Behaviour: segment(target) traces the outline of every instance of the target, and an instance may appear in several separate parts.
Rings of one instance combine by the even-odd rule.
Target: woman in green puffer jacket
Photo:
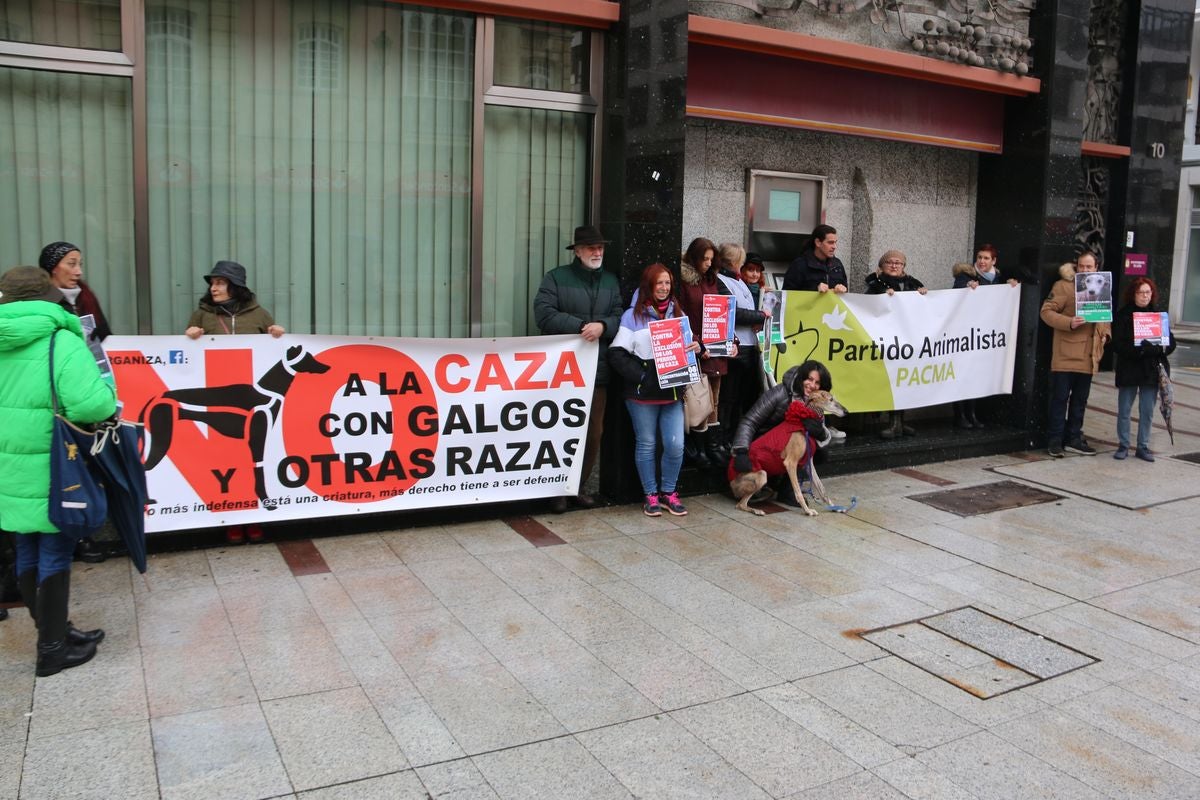
[[[76,424],[97,423],[113,415],[116,409],[114,391],[103,379],[84,338],[78,318],[59,305],[64,296],[51,285],[48,273],[36,267],[14,267],[0,278],[0,416],[4,421],[0,432],[0,528],[14,533],[19,589],[38,627],[37,675],[44,677],[91,660],[104,631],[76,631],[67,620],[71,563],[75,540],[59,533],[48,517],[50,451],[54,412],[51,396],[49,353],[50,338],[55,336],[54,377],[61,413]]]

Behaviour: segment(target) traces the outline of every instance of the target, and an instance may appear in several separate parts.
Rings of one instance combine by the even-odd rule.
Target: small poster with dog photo
[[[1135,345],[1148,344],[1167,346],[1170,339],[1168,313],[1164,312],[1134,312],[1132,316],[1133,326],[1133,337]]]
[[[1112,322],[1112,291],[1113,281],[1111,272],[1080,272],[1075,274],[1076,315],[1082,317],[1085,322]]]
[[[700,372],[695,353],[686,349],[693,339],[689,321],[686,316],[649,321],[649,327],[651,346],[660,388],[664,389],[678,387],[699,381]]]
[[[736,307],[736,298],[730,295],[703,294],[701,342],[711,357],[728,357],[734,354],[734,330]]]

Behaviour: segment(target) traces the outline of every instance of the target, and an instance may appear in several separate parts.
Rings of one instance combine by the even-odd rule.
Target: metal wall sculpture
[[[1110,177],[1108,164],[1093,158],[1084,158],[1083,180],[1075,211],[1074,236],[1077,252],[1092,252],[1097,258],[1098,262],[1102,264],[1106,231],[1105,219],[1107,213]]]
[[[1088,50],[1088,78],[1084,109],[1084,123],[1083,138],[1089,141],[1116,143],[1121,86],[1125,57],[1124,32],[1128,11],[1126,0],[1092,0],[1090,12]]]
[[[870,25],[893,37],[896,48],[912,49],[924,56],[1021,75],[1029,74],[1032,67],[1029,18],[1037,0],[701,0],[691,5],[702,6],[726,5],[747,9],[759,17],[782,21],[812,14],[849,20],[857,16]],[[787,25],[792,29],[803,29],[798,25]]]

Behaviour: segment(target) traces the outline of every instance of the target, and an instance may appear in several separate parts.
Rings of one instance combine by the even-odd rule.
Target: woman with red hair
[[[1167,358],[1175,349],[1175,339],[1168,331],[1165,343],[1135,337],[1134,315],[1158,313],[1158,291],[1154,282],[1148,277],[1137,277],[1124,290],[1124,304],[1114,313],[1112,325],[1112,340],[1115,353],[1115,382],[1118,389],[1118,406],[1117,425],[1118,447],[1114,454],[1115,459],[1122,460],[1128,456],[1133,399],[1138,398],[1139,416],[1135,456],[1143,461],[1154,462],[1155,458],[1149,446],[1156,397],[1158,390],[1160,365],[1170,373]]]

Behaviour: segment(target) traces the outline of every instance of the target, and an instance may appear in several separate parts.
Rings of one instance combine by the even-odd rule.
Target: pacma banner
[[[125,419],[145,424],[144,456],[150,496],[145,527],[152,532],[261,521],[319,517],[576,494],[598,349],[578,336],[454,340],[363,338],[288,335],[279,339],[261,335],[208,337],[195,341],[180,337],[109,337],[104,345],[112,364]]]
[[[823,362],[831,373],[834,394],[850,411],[858,412],[905,409],[1011,392],[1015,360],[1020,288],[1006,285],[988,287],[882,295],[786,292],[776,324],[782,329],[782,342],[772,349],[772,364],[777,378],[809,358]]]

